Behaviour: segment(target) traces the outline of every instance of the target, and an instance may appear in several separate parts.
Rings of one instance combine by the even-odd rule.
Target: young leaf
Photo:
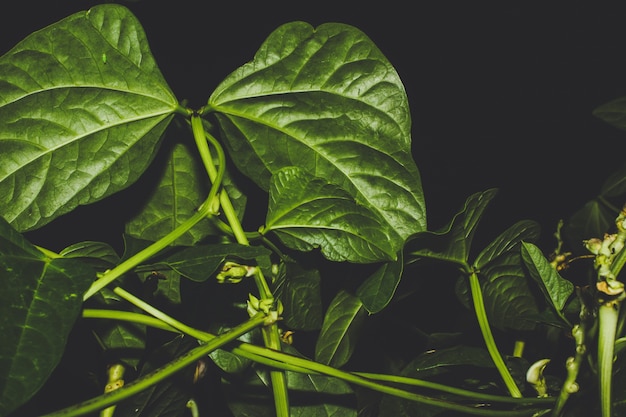
[[[403,273],[404,259],[402,252],[400,252],[396,260],[383,263],[376,271],[361,284],[357,290],[356,294],[370,314],[378,313],[386,307],[392,299]]]
[[[207,174],[200,170],[202,164],[193,157],[198,155],[188,146],[179,141],[168,146],[166,160],[158,167],[162,167],[159,178],[155,179],[155,186],[141,210],[125,224],[125,233],[131,236],[148,240],[156,241],[174,229],[193,215],[209,193]],[[175,241],[172,245],[192,245],[214,232],[209,219],[205,219]]]
[[[492,261],[480,271],[480,281],[489,323],[494,327],[503,330],[527,331],[535,328],[539,313],[539,309],[534,295],[530,288],[527,277],[522,266],[520,251],[509,251],[501,255]],[[457,281],[456,291],[460,298],[470,299],[467,279],[464,277]]]
[[[554,308],[556,313],[561,317],[564,308],[568,300],[574,291],[574,286],[570,281],[563,279],[553,267],[549,263],[539,248],[530,243],[523,242],[521,250],[522,258],[529,270],[531,277],[538,283],[541,290],[549,304]]]
[[[151,54],[142,28],[134,16],[123,6],[103,5],[70,16],[29,36],[0,58],[0,212],[19,232],[38,228],[79,205],[90,204],[129,186],[144,172],[157,150],[162,134],[178,106],[176,99],[163,78]]]
[[[437,232],[422,232],[410,238],[406,245],[406,251],[414,258],[430,258],[463,264],[467,263],[473,236],[485,209],[497,193],[497,189],[491,189],[484,192],[474,194],[467,199],[463,210],[456,215],[448,226]]]
[[[272,231],[279,237],[284,244],[294,249],[306,251],[319,247],[326,258],[333,261],[349,261],[363,263],[394,259],[399,248],[391,246],[392,236],[386,225],[378,215],[368,207],[357,204],[351,196],[341,188],[322,179],[312,177],[298,167],[287,167],[276,172],[271,180],[269,206],[264,233]]]
[[[208,101],[209,109],[215,112],[234,161],[239,169],[264,189],[269,189],[271,175],[286,166],[298,166],[310,175],[323,178],[349,192],[360,204],[378,212],[395,233],[394,245],[426,227],[425,207],[420,175],[411,154],[411,119],[405,89],[395,69],[369,38],[356,28],[332,22],[315,28],[304,22],[293,22],[281,26],[268,37],[251,61],[230,74],[215,90]]]
[[[61,258],[49,259],[27,241],[5,221],[0,217],[0,331],[2,338],[0,345],[0,415],[6,415],[32,397],[43,385],[59,362],[63,354],[68,336],[81,310],[83,294],[96,277],[95,271],[86,264],[78,260]]]
[[[491,242],[486,248],[482,250],[473,263],[476,269],[480,270],[487,264],[501,255],[515,249],[518,249],[520,242],[524,241],[531,242],[537,239],[540,234],[540,226],[536,221],[525,220],[516,223]]]
[[[320,284],[321,279],[319,271],[315,269],[304,269],[299,263],[287,261],[281,264],[278,276],[275,281],[275,288],[274,295],[281,300],[284,308],[283,317],[283,322],[286,327],[290,329],[301,330],[317,330],[321,327],[323,320]]]
[[[341,367],[349,360],[354,350],[360,329],[363,323],[366,313],[360,300],[348,293],[342,290],[335,297],[332,301],[326,313],[321,331],[315,347],[315,359],[319,362],[336,367]]]

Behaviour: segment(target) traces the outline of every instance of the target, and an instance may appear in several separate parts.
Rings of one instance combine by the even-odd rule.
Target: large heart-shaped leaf
[[[310,251],[318,246],[326,258],[333,261],[348,261],[364,263],[396,258],[396,248],[392,247],[390,232],[386,225],[378,215],[368,207],[360,205],[346,192],[337,185],[329,183],[325,179],[312,177],[298,167],[287,167],[276,172],[271,181],[269,206],[264,233],[272,231],[289,247],[303,251]]]
[[[208,110],[215,111],[237,167],[264,189],[268,190],[272,174],[286,166],[298,166],[310,175],[322,178],[343,188],[361,204],[378,213],[393,232],[393,245],[426,227],[425,208],[420,176],[411,153],[411,121],[406,92],[397,72],[371,40],[356,28],[344,24],[328,23],[315,28],[305,22],[293,22],[281,26],[270,35],[251,61],[228,76],[215,90],[208,101]]]
[[[160,138],[178,106],[177,101],[162,76],[149,49],[143,29],[133,15],[123,6],[103,5],[70,16],[29,36],[0,58],[0,212],[16,229],[23,231],[38,228],[79,205],[90,204],[129,186],[144,172],[157,151]]]
[[[81,260],[60,258],[50,259],[27,241],[5,221],[0,218],[0,331],[2,338],[0,345],[0,415],[4,416],[28,400],[41,388],[61,359],[69,333],[81,310],[83,294],[95,278],[95,271]]]

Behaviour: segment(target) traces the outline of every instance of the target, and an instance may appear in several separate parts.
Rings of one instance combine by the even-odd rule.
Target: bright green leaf
[[[59,362],[63,354],[68,336],[81,310],[83,294],[96,277],[93,269],[79,260],[61,258],[49,259],[28,242],[4,220],[0,219],[0,331],[2,338],[0,345],[0,415],[6,415],[32,397],[43,385]]]
[[[305,22],[293,22],[281,26],[270,35],[255,55],[254,60],[237,69],[219,85],[208,100],[208,107],[216,113],[234,160],[240,170],[264,189],[268,189],[271,175],[286,166],[298,166],[312,176],[320,177],[345,189],[360,204],[378,212],[394,233],[392,245],[396,247],[410,235],[426,229],[425,207],[420,175],[411,154],[411,118],[405,89],[395,69],[369,38],[356,28],[344,24],[330,23],[314,28]]]
[[[381,218],[367,207],[357,204],[349,194],[339,187],[320,178],[312,177],[297,167],[287,167],[276,172],[271,180],[269,206],[264,234],[272,230],[286,246],[306,252],[319,247],[326,258],[333,261],[348,261],[364,263],[396,258],[395,248],[390,245],[391,238],[385,224],[380,222]]]
[[[163,78],[151,54],[143,29],[133,15],[123,6],[103,5],[70,16],[29,36],[0,58],[0,185],[0,212],[17,230],[24,231],[38,228],[79,205],[93,203],[129,186],[145,171],[154,156],[163,133],[178,106],[176,99]]]
[[[524,261],[529,270],[530,276],[538,283],[541,290],[549,304],[554,308],[560,316],[568,300],[574,291],[574,285],[569,281],[561,277],[556,270],[552,267],[539,248],[530,243],[522,243],[521,253]]]
[[[360,300],[352,295],[342,290],[334,298],[329,306],[325,315],[323,324],[315,349],[315,359],[319,362],[330,365],[334,367],[340,367],[346,363],[350,358],[356,346],[359,332],[366,316],[366,312]]]

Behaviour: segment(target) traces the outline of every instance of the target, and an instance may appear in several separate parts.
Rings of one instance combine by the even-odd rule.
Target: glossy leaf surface
[[[425,229],[425,208],[419,172],[411,155],[410,114],[405,89],[395,69],[367,36],[354,27],[333,23],[314,28],[305,22],[291,22],[280,27],[272,33],[257,52],[253,60],[230,74],[216,89],[208,100],[208,106],[217,116],[233,158],[239,169],[264,189],[268,190],[272,174],[285,167],[297,166],[312,176],[323,178],[347,191],[359,204],[377,212],[393,232],[391,244],[397,250],[407,236]]]
[[[390,243],[391,238],[385,225],[377,214],[365,206],[360,205],[343,189],[320,178],[312,178],[299,168],[289,167],[276,172],[271,181],[269,209],[267,215],[265,233],[272,231],[289,247],[303,251],[309,251],[319,247],[325,257],[333,261],[348,261],[364,263],[396,258]]]
[[[79,205],[90,204],[129,186],[144,172],[157,150],[162,135],[178,105],[176,99],[163,78],[151,54],[142,28],[134,16],[123,6],[103,5],[70,16],[29,36],[0,58],[0,153],[4,156],[0,168],[0,212],[16,229],[23,231],[38,228]]]

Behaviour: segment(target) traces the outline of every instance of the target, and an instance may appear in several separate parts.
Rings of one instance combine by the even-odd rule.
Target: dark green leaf
[[[556,270],[552,267],[539,248],[530,243],[522,243],[521,251],[523,260],[528,268],[530,275],[538,284],[547,301],[555,310],[560,316],[568,300],[574,291],[574,285],[569,281],[562,278]]]
[[[193,380],[197,364],[189,367],[125,400],[118,404],[114,416],[157,417],[176,417],[182,415],[189,400],[193,395]],[[165,365],[170,361],[189,351],[192,347],[197,347],[197,342],[189,338],[177,337],[164,345],[151,354],[141,371],[140,376],[144,376],[150,372]]]
[[[602,237],[606,232],[610,230],[614,223],[617,213],[613,210],[609,208],[601,200],[595,199],[589,201],[580,209],[572,215],[564,229],[564,232],[572,241],[581,245],[583,240],[593,237]]]
[[[290,412],[290,416],[294,417],[298,416],[305,417],[332,417],[336,416],[349,417],[356,417],[357,413],[355,409],[354,398],[352,391],[349,385],[342,380],[323,375],[306,374],[291,372],[287,372],[287,381],[289,389],[290,401],[291,408]]]
[[[319,271],[315,269],[304,269],[300,264],[293,262],[286,262],[282,265],[275,283],[277,288],[274,293],[281,301],[284,307],[283,318],[283,323],[287,328],[297,330],[316,330],[320,329],[323,321],[320,285],[321,280]]]
[[[503,254],[515,250],[519,250],[519,246],[521,241],[531,242],[535,241],[540,235],[540,227],[538,223],[530,220],[525,220],[517,223],[509,228],[495,239],[484,249],[481,252],[474,261],[474,265],[477,270],[481,269],[487,264]]]
[[[402,252],[399,252],[397,260],[384,263],[370,276],[361,284],[357,290],[356,294],[360,299],[364,306],[370,314],[378,313],[386,307],[392,299],[403,273],[404,259]]]
[[[517,251],[505,253],[494,260],[480,271],[480,281],[487,315],[489,322],[492,326],[501,330],[515,330],[522,331],[533,330],[536,325],[539,309],[533,293],[530,288],[528,280],[523,268],[520,253]],[[467,278],[462,278],[457,283],[457,293],[463,298],[469,299]]]
[[[626,164],[624,164],[613,174],[605,181],[601,188],[601,195],[608,198],[615,197],[623,197],[626,193]]]
[[[158,265],[167,266],[181,275],[191,280],[201,282],[206,280],[213,275],[222,264],[228,259],[239,259],[245,261],[251,261],[252,265],[257,264],[263,268],[269,268],[270,264],[269,256],[271,252],[267,248],[256,246],[248,246],[232,243],[226,244],[214,244],[198,245],[180,250],[162,260]]]
[[[298,166],[312,176],[320,177],[343,188],[360,204],[376,211],[395,233],[392,244],[395,248],[410,235],[426,229],[425,208],[420,175],[411,154],[411,118],[405,89],[395,69],[367,36],[355,28],[344,24],[330,23],[314,28],[305,22],[293,22],[281,26],[270,35],[251,61],[232,73],[218,86],[209,99],[208,105],[217,115],[235,163],[240,170],[264,189],[268,189],[271,175],[286,166]]]
[[[76,259],[48,258],[27,241],[5,221],[0,218],[0,330],[3,338],[0,344],[0,415],[6,415],[32,397],[42,386],[60,361],[69,334],[81,310],[82,296],[96,277],[95,271],[86,264]]]
[[[464,207],[445,228],[437,232],[423,232],[414,236],[407,242],[406,249],[414,259],[424,257],[465,264],[467,263],[473,236],[484,211],[497,193],[497,189],[491,189],[484,192],[474,194],[467,199]]]
[[[162,164],[162,173],[160,177],[154,179],[155,187],[150,193],[145,203],[139,212],[126,223],[125,231],[128,235],[147,240],[156,241],[175,229],[191,217],[205,200],[209,192],[209,182],[206,172],[202,171],[202,163],[196,159],[197,151],[182,143],[178,142],[167,147],[168,154]],[[192,245],[210,234],[216,234],[208,218],[197,224],[174,242],[173,245]]]
[[[607,123],[619,129],[626,130],[626,97],[620,97],[599,106],[593,110],[593,115]]]
[[[114,249],[108,243],[88,241],[76,243],[71,245],[61,251],[59,254],[66,258],[78,258],[90,263],[99,270],[103,271],[111,268],[119,264],[120,258]]]
[[[348,261],[364,263],[396,258],[396,253],[390,243],[392,239],[385,225],[376,213],[356,203],[350,195],[339,187],[320,178],[312,177],[297,167],[288,167],[278,171],[273,175],[270,187],[270,200],[264,233],[271,231],[275,233],[285,245],[297,250],[306,251],[319,247],[326,258],[333,261]]]
[[[133,15],[123,6],[103,5],[70,16],[29,36],[0,58],[0,212],[19,231],[35,229],[80,205],[93,203],[129,186],[143,173],[157,151],[161,136],[179,105],[163,78],[151,54],[143,29]]]
[[[352,295],[342,290],[335,296],[327,310],[321,331],[315,347],[315,359],[319,362],[336,367],[341,367],[349,360],[355,348],[359,333],[367,313],[360,300]]]

